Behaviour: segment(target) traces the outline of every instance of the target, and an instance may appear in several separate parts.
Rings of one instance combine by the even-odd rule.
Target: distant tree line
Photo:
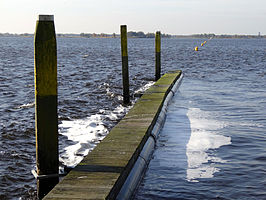
[[[0,36],[3,37],[13,37],[18,36],[27,37],[31,37],[35,34],[24,33],[22,34],[18,34],[14,33],[16,34],[8,33],[0,33]]]
[[[198,34],[190,35],[194,38],[214,38],[216,35],[212,33],[208,34],[204,33],[205,34]]]
[[[105,38],[116,37],[116,34],[115,33],[111,34],[101,33],[100,34],[94,33],[80,33],[80,37],[95,38]]]
[[[155,33],[149,33],[145,34],[145,33],[141,31],[137,32],[131,31],[127,33],[127,36],[133,38],[155,38]],[[167,34],[161,34],[161,37],[166,38],[168,38],[173,37],[171,35]]]
[[[80,33],[80,37],[96,38],[100,37],[101,38],[112,38],[110,37],[114,38],[119,37],[121,36],[114,33],[112,34],[107,34],[103,33],[99,34],[94,33],[90,34],[92,33]],[[155,33],[146,33],[145,35],[145,33],[141,31],[137,32],[131,31],[127,33],[127,36],[130,38],[155,38]],[[168,38],[172,37],[171,35],[167,34],[161,34],[161,37]]]
[[[216,35],[212,33],[205,33],[203,34],[183,35],[176,35],[162,34],[160,35],[164,38],[200,38],[204,39],[215,38],[240,39],[254,39],[265,38],[266,40],[266,35],[235,35],[228,35],[226,34]],[[64,33],[59,33],[58,32],[57,37],[76,37],[97,38],[113,38],[120,37],[120,35],[115,33],[110,34],[102,33],[99,34],[95,33],[82,33],[78,34]],[[155,37],[155,33],[145,33],[141,31],[137,32],[131,31],[126,34],[130,38],[153,38]],[[33,37],[34,35],[35,34],[26,33],[18,34],[14,33],[0,33],[0,37]]]
[[[239,39],[253,39],[262,38],[266,38],[266,35],[262,36],[256,35],[228,35],[224,34],[222,35],[218,35],[214,37],[219,38],[224,38]]]

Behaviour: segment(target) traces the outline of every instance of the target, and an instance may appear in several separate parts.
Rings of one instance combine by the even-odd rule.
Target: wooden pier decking
[[[74,168],[68,175],[64,177],[60,183],[56,185],[50,193],[43,198],[47,200],[54,199],[115,199],[129,174],[141,151],[155,124],[165,99],[176,81],[180,78],[182,72],[179,70],[170,72],[161,77],[151,88],[146,91],[129,112],[110,132],[97,146],[97,147],[84,158],[81,163]]]

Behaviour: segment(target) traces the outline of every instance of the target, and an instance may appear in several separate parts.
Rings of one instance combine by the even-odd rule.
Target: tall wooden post
[[[155,40],[155,80],[156,82],[159,78],[160,80],[161,74],[161,34],[158,30],[156,33]]]
[[[59,168],[58,149],[58,127],[57,104],[57,56],[56,39],[54,23],[54,15],[39,15],[36,25],[34,44],[35,80],[35,118],[36,140],[36,151],[37,173],[37,188],[38,196],[41,200],[59,181],[58,172]]]
[[[122,70],[123,88],[123,100],[124,104],[129,104],[130,102],[129,84],[129,80],[128,65],[128,59],[127,42],[127,26],[125,25],[121,25],[121,44],[122,62]]]

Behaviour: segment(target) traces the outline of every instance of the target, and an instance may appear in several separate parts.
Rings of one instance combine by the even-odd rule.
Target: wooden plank
[[[97,147],[84,158],[81,163],[66,176],[44,199],[114,199],[119,192],[130,171],[138,157],[156,121],[156,119],[166,96],[175,81],[179,78],[181,71],[176,71],[165,75],[149,90],[144,94],[124,118],[117,124]],[[159,87],[161,83],[164,87]]]

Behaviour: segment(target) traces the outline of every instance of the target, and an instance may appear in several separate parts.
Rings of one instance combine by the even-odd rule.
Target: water
[[[184,80],[179,92],[173,100],[172,124],[179,124],[179,137],[175,132],[171,135],[161,134],[153,160],[135,198],[140,199],[175,199],[179,197],[185,199],[232,198],[241,195],[248,197],[257,194],[257,199],[264,195],[265,178],[265,114],[266,40],[211,40],[198,52],[194,52],[194,47],[204,41],[192,39],[162,39],[162,52],[163,74],[169,70],[182,69],[185,74]],[[58,103],[60,143],[60,160],[61,166],[74,166],[92,149],[97,145],[130,108],[122,106],[120,39],[57,38],[58,54]],[[33,47],[33,38],[14,37],[10,38],[0,37],[0,188],[0,199],[36,199],[36,183],[30,171],[35,168],[34,98]],[[151,85],[154,77],[154,39],[128,39],[128,45],[131,93],[133,97],[139,90],[144,90],[143,86]],[[197,143],[197,139],[204,139],[204,146],[200,147]],[[159,161],[162,168],[155,166]],[[160,161],[156,158],[165,158]],[[152,183],[151,176],[155,179]],[[168,117],[172,118],[169,112]]]
[[[123,117],[130,107],[122,107],[121,66],[120,39],[99,39],[77,38],[58,38],[58,102],[60,153],[61,171],[64,166],[73,167],[91,150],[100,142],[113,126]],[[34,59],[33,38],[21,38],[17,37],[7,38],[1,37],[0,42],[0,95],[0,175],[0,199],[36,199],[36,183],[30,171],[35,168],[35,162],[34,97]],[[153,50],[154,40],[146,40],[129,40],[129,53],[133,55],[129,58],[131,94],[134,101],[136,93],[140,93],[153,83],[154,76],[152,72],[154,56]]]
[[[140,185],[134,199],[266,199],[266,135],[266,86],[266,52],[265,41],[257,40],[212,40],[197,55],[200,61],[191,63],[191,70],[187,72],[179,91],[175,95],[168,109],[166,122],[160,134],[152,160]]]

